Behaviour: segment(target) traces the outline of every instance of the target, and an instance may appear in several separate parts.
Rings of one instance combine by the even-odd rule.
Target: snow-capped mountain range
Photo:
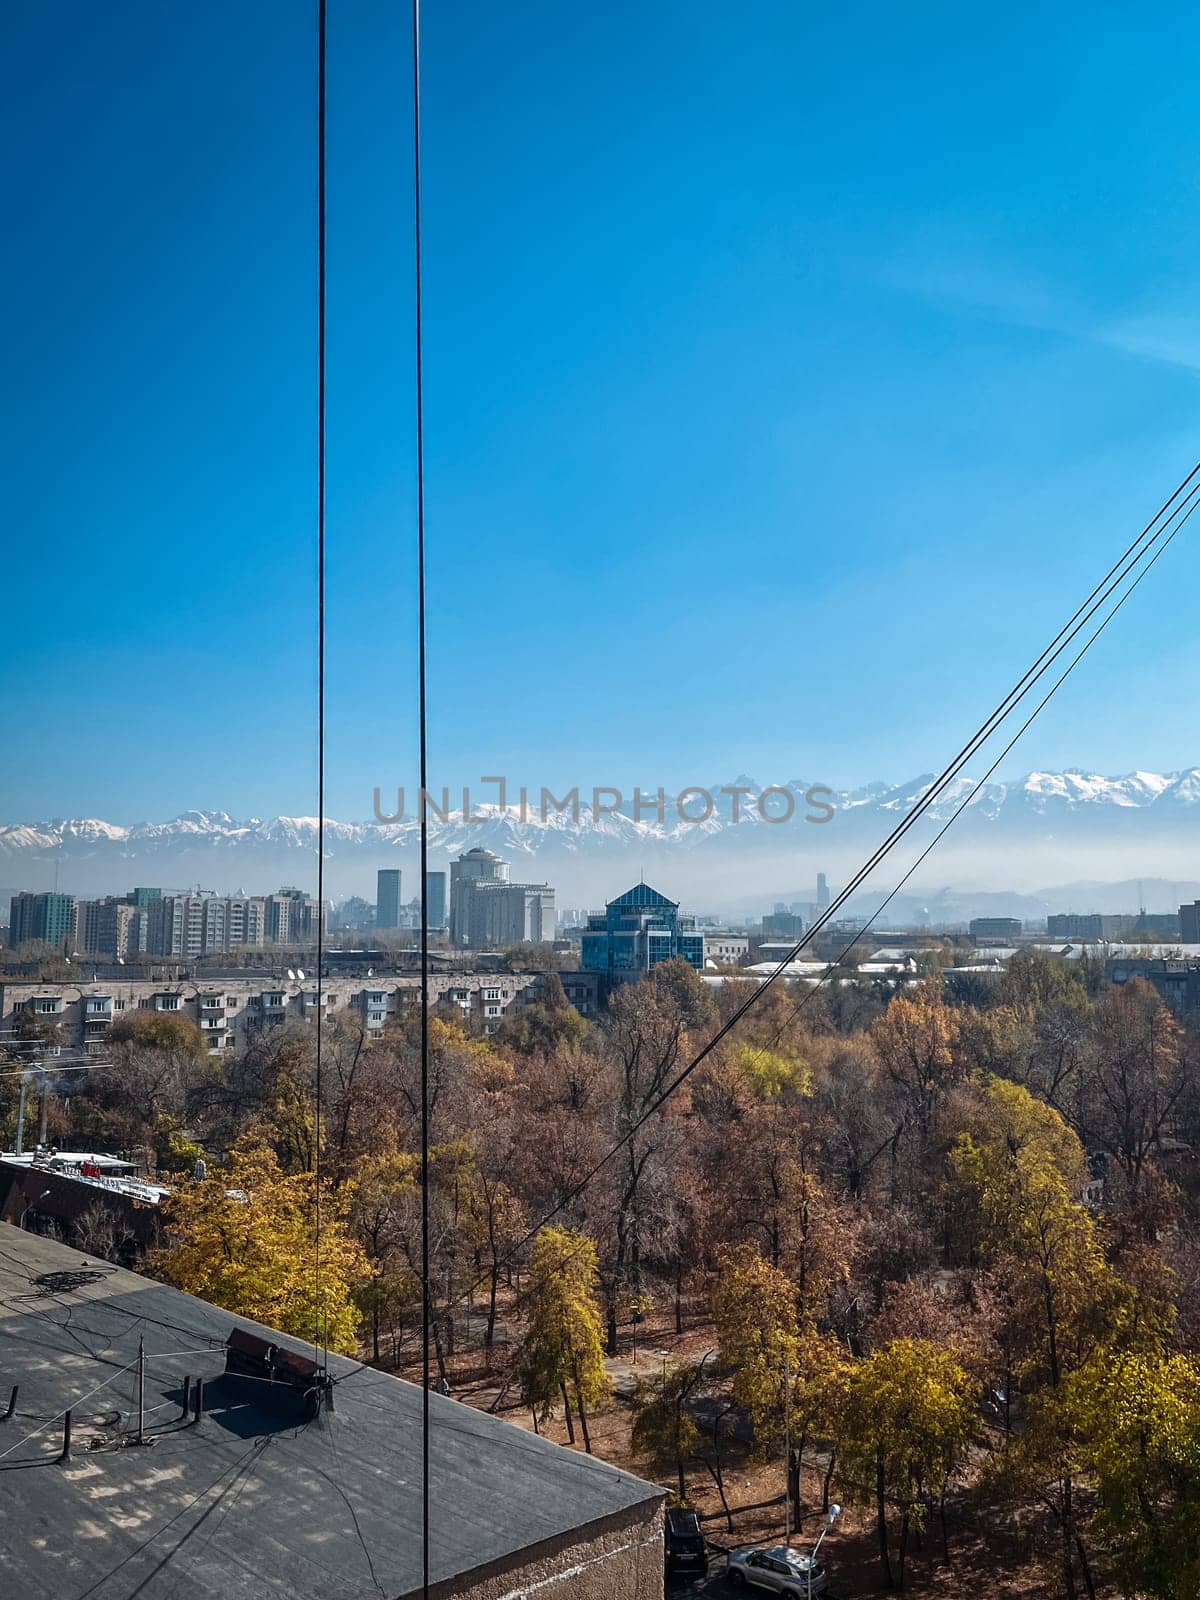
[[[513,881],[552,881],[562,905],[595,904],[641,873],[693,905],[743,907],[762,897],[800,898],[809,893],[817,870],[844,877],[912,808],[933,780],[924,774],[903,785],[877,783],[849,791],[815,790],[806,779],[781,784],[765,808],[776,816],[795,804],[789,821],[766,822],[755,800],[763,787],[747,778],[711,785],[712,812],[701,821],[683,821],[670,795],[661,819],[646,805],[637,819],[631,805],[594,815],[584,792],[577,808],[496,806],[473,803],[468,821],[458,812],[430,818],[431,865],[441,867],[470,845],[484,845],[511,860]],[[1178,881],[1194,876],[1200,853],[1200,767],[1171,773],[1137,772],[1111,778],[1077,770],[1030,773],[1018,781],[984,784],[922,872],[926,884],[967,883],[1004,890],[1078,877],[1153,875]],[[116,893],[140,883],[260,892],[312,877],[318,821],[309,815],[238,820],[222,811],[187,811],[169,821],[123,825],[90,818],[0,825],[0,892],[58,886],[77,895]],[[325,821],[328,891],[335,899],[356,893],[373,898],[376,868],[400,865],[415,890],[417,821],[407,814],[395,823]],[[976,785],[965,776],[938,798],[895,861],[906,863]],[[702,816],[704,797],[693,790],[684,808]],[[881,884],[904,869],[888,865]]]

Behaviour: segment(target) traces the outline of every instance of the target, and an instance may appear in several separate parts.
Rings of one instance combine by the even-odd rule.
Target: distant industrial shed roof
[[[355,1361],[330,1357],[335,1406],[307,1422],[294,1397],[249,1378],[223,1377],[225,1341],[235,1324],[303,1355],[307,1347],[172,1289],[11,1226],[0,1225],[0,1412],[14,1383],[20,1387],[15,1415],[0,1424],[0,1565],[24,1600],[271,1600],[352,1600],[407,1596],[421,1588],[420,1389]],[[663,1497],[657,1486],[435,1394],[431,1397],[432,1583],[501,1571],[575,1530],[602,1528]],[[135,1415],[138,1338],[145,1340],[147,1448],[116,1443]],[[206,1380],[205,1417],[194,1427],[180,1419],[184,1375]],[[73,1408],[73,1459],[59,1464],[66,1408]]]

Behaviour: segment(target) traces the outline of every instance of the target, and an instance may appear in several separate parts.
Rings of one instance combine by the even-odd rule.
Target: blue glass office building
[[[678,904],[642,882],[607,904],[605,913],[590,917],[582,935],[581,968],[606,973],[614,979],[646,973],[665,960],[681,957],[697,970],[703,969],[703,935],[695,931],[693,919],[680,917]]]

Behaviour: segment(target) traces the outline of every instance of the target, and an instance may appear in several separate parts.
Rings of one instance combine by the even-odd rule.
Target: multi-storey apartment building
[[[68,894],[22,892],[12,897],[10,904],[9,943],[11,949],[30,941],[41,941],[60,947],[74,937],[75,900]]]
[[[316,900],[297,890],[282,890],[271,896],[165,895],[150,903],[145,912],[147,930],[144,948],[147,954],[186,959],[268,944],[303,945],[315,942],[318,916]]]
[[[514,884],[500,881],[472,880],[462,886],[459,917],[460,943],[472,949],[501,949],[524,943],[550,943],[556,936],[554,889],[548,884]]]
[[[78,985],[36,981],[0,982],[0,1027],[11,1031],[29,1014],[60,1024],[61,1048],[104,1054],[113,1022],[126,1014],[145,1010],[183,1015],[198,1025],[212,1054],[246,1045],[259,1033],[289,1023],[312,1023],[321,1003],[328,1017],[340,1012],[359,1019],[368,1035],[381,1032],[387,1023],[420,1003],[420,978],[417,974],[386,977],[328,977],[322,982],[320,1002],[313,978],[232,977],[176,981],[134,979]],[[431,973],[429,981],[430,1006],[449,1006],[486,1032],[494,1031],[511,1011],[540,1000],[545,980],[541,973]],[[600,1003],[600,985],[596,974],[564,974],[564,986],[571,1003],[584,1015],[595,1015]]]
[[[265,915],[264,934],[266,943],[301,945],[315,942],[318,922],[318,904],[316,899],[295,888],[284,888],[265,898]]]
[[[229,950],[231,923],[237,922],[241,936],[237,943],[262,944],[263,938],[264,902],[243,902],[231,918],[232,901],[224,896],[198,895],[164,895],[147,909],[147,952],[155,955],[188,958]]]
[[[78,902],[76,907],[75,942],[83,954],[102,955],[122,959],[141,950],[143,934],[147,920],[146,912],[123,899],[108,897],[103,899]]]

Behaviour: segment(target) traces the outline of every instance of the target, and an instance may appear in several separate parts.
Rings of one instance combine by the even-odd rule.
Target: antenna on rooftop
[[[140,1445],[145,1442],[144,1433],[144,1383],[145,1367],[144,1338],[139,1338],[137,1387],[138,1399],[138,1420],[136,1442]]]

